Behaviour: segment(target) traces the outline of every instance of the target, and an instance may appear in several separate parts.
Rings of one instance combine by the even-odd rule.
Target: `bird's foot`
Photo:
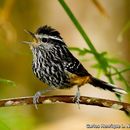
[[[50,87],[48,88],[47,88],[41,91],[36,92],[34,96],[33,97],[33,104],[34,104],[36,109],[38,109],[37,103],[38,105],[40,96],[50,91],[54,90],[54,88]]]
[[[75,97],[74,95],[73,101],[77,104],[79,109],[80,109],[80,92],[78,87],[78,92],[77,90]]]
[[[33,104],[34,104],[36,109],[38,109],[37,103],[38,105],[39,101],[39,98],[42,94],[39,90],[38,93],[37,91],[33,97]]]

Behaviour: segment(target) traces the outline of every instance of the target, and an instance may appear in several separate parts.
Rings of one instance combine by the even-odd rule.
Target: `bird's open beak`
[[[38,43],[38,39],[36,37],[34,33],[28,30],[24,30],[27,34],[31,35],[34,40],[33,42],[23,41],[23,43],[29,44],[34,43]]]

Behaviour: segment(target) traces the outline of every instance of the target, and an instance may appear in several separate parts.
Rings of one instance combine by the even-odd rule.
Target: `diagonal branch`
[[[81,96],[80,99],[80,104],[96,106],[111,108],[112,108],[130,113],[130,104],[122,102],[111,100],[98,98],[92,97]],[[33,103],[33,97],[29,96],[31,97],[20,97],[16,98],[2,99],[0,101],[0,107],[18,106],[21,105],[32,105]],[[71,96],[67,95],[59,95],[55,96],[41,96],[39,99],[39,104],[52,103],[75,103],[73,99],[74,99],[74,97],[72,94]]]

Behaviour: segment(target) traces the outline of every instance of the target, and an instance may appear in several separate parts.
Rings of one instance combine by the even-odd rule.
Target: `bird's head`
[[[39,27],[36,31],[35,33],[31,32],[27,30],[24,31],[26,32],[32,36],[33,40],[32,42],[28,42],[24,41],[24,43],[26,43],[30,45],[32,47],[36,47],[40,46],[38,45],[43,46],[41,45],[46,46],[50,44],[54,44],[52,45],[57,44],[65,44],[63,41],[62,37],[61,37],[59,32],[58,31],[54,29],[49,26],[45,25],[46,26]]]

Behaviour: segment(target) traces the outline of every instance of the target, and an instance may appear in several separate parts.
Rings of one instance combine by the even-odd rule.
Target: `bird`
[[[58,31],[50,26],[47,25],[41,26],[34,33],[30,31],[26,30],[25,30],[33,39],[33,41],[25,41],[23,42],[29,45],[32,52],[33,57],[32,60],[32,69],[34,74],[37,78],[48,86],[47,88],[41,91],[36,92],[34,96],[33,97],[33,104],[34,102],[36,109],[39,102],[39,97],[49,91],[51,91],[57,89],[68,89],[74,87],[72,86],[77,86],[77,90],[74,98],[75,102],[75,103],[79,104],[80,100],[80,87],[86,84],[89,84],[95,87],[97,87],[101,88],[105,90],[108,90],[117,94],[122,95],[120,94],[125,94],[127,93],[124,89],[120,88],[113,84],[111,84],[107,82],[97,78],[89,73],[87,70],[76,57],[72,54],[68,48],[67,44],[66,44]]]

